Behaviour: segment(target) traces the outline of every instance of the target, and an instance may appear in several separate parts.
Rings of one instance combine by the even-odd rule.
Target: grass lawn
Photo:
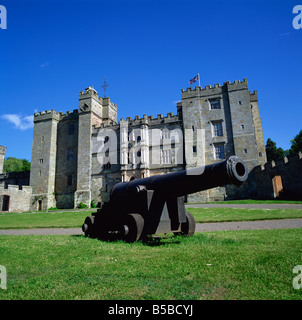
[[[81,227],[86,217],[97,210],[93,209],[90,211],[81,210],[75,211],[53,211],[45,212],[23,213],[12,213],[8,212],[0,213],[0,229],[15,229],[38,228],[44,228],[61,227],[65,228],[72,227]],[[208,222],[237,221],[259,220],[268,219],[302,218],[302,210],[296,209],[244,209],[222,208],[187,208],[194,216],[197,223]]]
[[[39,228],[57,228],[61,227],[65,228],[74,227],[81,227],[84,221],[87,216],[91,215],[91,212],[95,212],[97,209],[93,209],[90,211],[63,211],[65,212],[57,211],[42,212],[24,213],[12,213],[10,212],[0,213],[0,229],[16,229]]]
[[[295,265],[302,265],[302,256],[301,245],[302,229],[291,229],[287,230],[223,231],[197,234],[190,238],[170,237],[157,242],[128,244],[123,242],[105,242],[80,236],[0,236],[0,264],[6,267],[8,276],[7,290],[0,290],[0,300],[11,299],[95,299],[110,300],[117,299],[162,300],[237,299],[302,299],[302,289],[296,290],[292,285],[294,276],[293,269]]]
[[[207,202],[203,204],[206,204],[247,204],[302,204],[302,201],[294,200],[257,200],[247,199],[245,200],[229,200],[225,201]]]
[[[214,222],[237,221],[245,221],[262,220],[279,219],[302,218],[302,210],[298,209],[251,209],[217,208],[187,208],[186,210],[192,213],[197,223]]]

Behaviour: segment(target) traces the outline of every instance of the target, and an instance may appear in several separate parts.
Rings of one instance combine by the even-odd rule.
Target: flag
[[[199,73],[198,75],[194,77],[194,78],[189,81],[189,84],[193,84],[195,82],[199,80]]]

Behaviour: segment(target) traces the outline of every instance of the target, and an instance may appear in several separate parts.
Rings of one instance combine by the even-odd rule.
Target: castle
[[[149,176],[182,170],[187,168],[221,161],[231,155],[236,155],[242,158],[251,172],[254,167],[266,164],[266,155],[261,121],[259,113],[257,92],[249,92],[247,78],[242,81],[226,82],[222,85],[189,88],[181,90],[181,101],[177,103],[177,114],[169,113],[164,117],[161,113],[156,117],[144,115],[117,120],[117,105],[111,102],[110,98],[101,98],[93,87],[89,87],[79,93],[79,107],[71,112],[61,113],[51,110],[34,114],[34,130],[30,177],[30,190],[19,189],[24,195],[24,202],[29,197],[29,210],[46,209],[51,207],[64,208],[74,208],[84,204],[90,207],[92,201],[96,203],[109,200],[109,194],[113,185],[121,181],[127,181],[133,178]],[[230,186],[216,188],[187,196],[187,202],[233,199],[239,196],[237,187]],[[100,162],[100,151],[109,140],[115,141],[116,149],[108,156],[108,150],[102,153],[108,162]],[[158,133],[158,139],[151,139],[154,132]],[[152,161],[156,152],[158,156],[157,161]],[[177,161],[180,157],[184,161]]]

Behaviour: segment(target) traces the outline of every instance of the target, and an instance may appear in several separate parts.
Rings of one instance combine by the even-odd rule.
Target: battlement
[[[156,119],[151,115],[152,116],[143,115],[143,117],[136,115],[134,119],[131,118],[133,117],[127,117],[125,121],[123,118],[122,119],[121,117],[120,122],[124,122],[126,121],[129,122],[129,125],[132,126],[143,124],[149,125],[150,126],[155,125],[161,123],[165,123],[174,122],[179,120],[178,115],[173,115],[173,113],[171,112],[166,114],[168,115],[165,117],[164,118],[163,114],[158,114]]]
[[[5,185],[3,182],[0,187],[1,187],[4,189],[1,191],[6,190],[7,190],[7,193],[14,192],[22,192],[22,191],[27,193],[31,193],[32,189],[32,187],[31,186],[27,186],[21,185],[22,186],[16,185],[9,185],[11,184]]]
[[[79,110],[75,109],[72,111],[60,112],[56,112],[54,109],[50,110],[42,111],[38,113],[34,113],[34,122],[37,122],[42,121],[56,119],[54,120],[60,121],[64,119],[65,117],[76,116],[78,115],[78,111]]]
[[[252,91],[254,92],[250,92],[250,98],[251,102],[259,101],[258,100],[258,95],[257,90]]]
[[[89,95],[94,95],[98,97],[98,94],[96,90],[91,86],[89,86],[89,87],[85,89],[85,93],[84,91],[80,91],[79,94],[80,96]]]
[[[285,157],[281,159],[279,159],[275,161],[268,162],[257,167],[255,169],[256,172],[269,171],[273,168],[275,168],[277,169],[284,166],[285,165],[296,163],[300,161],[302,162],[302,152],[299,152],[297,155]]]
[[[3,146],[0,146],[0,155],[5,155],[6,153],[7,148]]]
[[[119,128],[121,124],[128,122],[128,126],[130,127],[134,126],[145,125],[152,126],[165,123],[169,123],[173,122],[180,121],[178,115],[173,115],[172,111],[169,114],[168,112],[166,117],[163,116],[163,114],[158,114],[156,119],[151,115],[152,116],[143,115],[143,117],[137,115],[133,118],[131,117],[127,117],[126,120],[122,117],[118,123],[114,123],[113,121],[108,122],[104,122],[99,126],[94,125],[92,126],[93,130],[97,130],[105,128],[107,128],[115,130]]]
[[[202,86],[196,86],[194,90],[192,87],[188,87],[187,90],[183,89],[181,89],[182,99],[191,98],[193,97],[191,96],[200,96],[200,97],[209,95],[214,94],[218,94],[222,93],[222,90],[226,90],[231,91],[240,89],[244,88],[248,88],[248,83],[246,77],[242,80],[244,81],[236,80],[233,82],[227,81],[222,84],[224,85],[218,84],[220,83],[213,85],[215,86],[207,85],[203,88]]]

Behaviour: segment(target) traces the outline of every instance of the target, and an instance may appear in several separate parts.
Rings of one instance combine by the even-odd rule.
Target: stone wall
[[[229,195],[228,199],[281,199],[298,200],[302,200],[302,154],[300,151],[298,155],[286,157],[277,161],[272,161],[272,162],[257,166],[250,172],[247,180],[241,187],[229,187]],[[274,181],[278,176],[279,186],[278,191],[274,186]]]
[[[6,147],[2,146],[0,146],[0,174],[4,173],[3,172],[4,159],[6,152]]]
[[[17,185],[8,185],[6,189],[3,184],[1,184],[0,187],[0,209],[2,212],[3,208],[3,202],[7,200],[4,199],[8,197],[9,201],[8,210],[9,212],[24,211],[29,211],[30,209],[30,205],[32,193],[32,188],[28,186],[24,186],[20,187]]]

